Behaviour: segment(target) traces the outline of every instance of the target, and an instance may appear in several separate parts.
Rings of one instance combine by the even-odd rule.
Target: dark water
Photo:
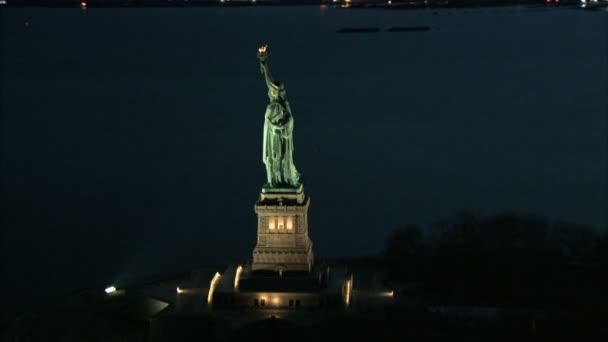
[[[379,251],[391,230],[407,222],[427,222],[463,209],[486,214],[504,210],[529,212],[601,227],[606,227],[607,50],[607,20],[605,12],[570,10],[539,10],[520,8],[424,11],[342,11],[312,7],[281,8],[77,9],[2,9],[2,115],[3,259],[5,296],[26,306],[38,299],[43,301],[91,284],[105,284],[136,275],[191,268],[198,264],[248,258],[255,240],[256,218],[252,208],[265,177],[261,159],[263,115],[267,99],[255,55],[257,45],[270,43],[270,65],[276,77],[284,81],[295,117],[295,160],[311,195],[310,229],[317,256],[353,255]],[[335,31],[345,27],[379,27],[379,33],[342,34]],[[386,32],[392,26],[431,26],[428,32]]]

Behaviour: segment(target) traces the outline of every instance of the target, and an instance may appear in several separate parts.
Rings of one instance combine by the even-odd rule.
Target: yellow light
[[[268,46],[269,45],[263,45],[258,48],[259,55],[260,54],[266,54]]]
[[[350,303],[352,290],[353,279],[351,274],[351,278],[348,280],[347,281],[345,285],[346,286],[345,293],[345,303],[347,307]]]
[[[111,287],[107,287],[105,290],[106,293],[108,294],[112,293],[116,291],[116,288],[113,286],[109,286]]]
[[[179,287],[177,287],[176,290],[177,293],[179,294],[184,292],[184,290]]]
[[[269,228],[270,230],[274,230],[275,228],[275,219],[274,217],[270,217],[269,220]]]
[[[286,226],[287,230],[292,230],[293,228],[293,216],[292,218],[291,216],[286,218]]]
[[[278,229],[283,229],[285,225],[284,224],[284,218],[282,217],[278,217],[278,221],[277,225]]]
[[[278,297],[273,297],[272,300],[272,304],[277,305],[279,305],[280,301]]]
[[[213,294],[217,285],[218,281],[221,276],[219,273],[220,272],[216,272],[210,283],[210,285],[207,300],[208,304],[211,304],[212,302]]]
[[[243,268],[239,265],[237,268],[235,277],[234,282],[234,289],[238,289],[240,280],[241,273],[243,272]]]

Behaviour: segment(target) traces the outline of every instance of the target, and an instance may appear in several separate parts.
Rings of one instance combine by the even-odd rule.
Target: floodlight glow
[[[278,297],[274,297],[272,298],[272,302],[274,305],[278,305],[280,302],[279,298]]]
[[[184,290],[179,287],[177,287],[176,290],[177,293],[179,294],[184,292]]]
[[[350,303],[351,299],[352,287],[353,281],[353,277],[351,276],[349,280],[346,281],[345,287],[345,304],[347,307]]]
[[[116,291],[116,288],[113,286],[109,286],[111,287],[107,287],[104,291],[108,294],[112,293]]]
[[[235,277],[234,282],[234,289],[238,289],[240,280],[241,272],[242,274],[243,270],[242,266],[239,265],[237,268]]]
[[[216,272],[214,276],[211,281],[210,285],[207,299],[207,303],[210,304],[212,303],[213,294],[217,285],[217,282],[220,280],[218,279],[222,276],[218,273],[220,272]]]

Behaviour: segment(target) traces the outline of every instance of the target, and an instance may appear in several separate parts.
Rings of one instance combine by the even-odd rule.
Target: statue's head
[[[273,99],[285,99],[286,95],[286,91],[283,83],[279,81],[276,81],[271,88],[269,94],[272,100]]]

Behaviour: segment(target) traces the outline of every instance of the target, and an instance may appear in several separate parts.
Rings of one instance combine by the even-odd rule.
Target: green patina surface
[[[268,56],[266,52],[266,46],[259,49],[257,54],[261,69],[263,75],[268,89],[268,95],[270,102],[266,109],[264,127],[263,154],[263,161],[266,167],[267,177],[267,183],[263,188],[267,190],[273,189],[290,190],[295,190],[300,189],[300,175],[295,166],[293,160],[293,131],[294,123],[292,111],[286,98],[286,93],[284,85],[280,82],[273,79],[270,72],[268,64]]]

